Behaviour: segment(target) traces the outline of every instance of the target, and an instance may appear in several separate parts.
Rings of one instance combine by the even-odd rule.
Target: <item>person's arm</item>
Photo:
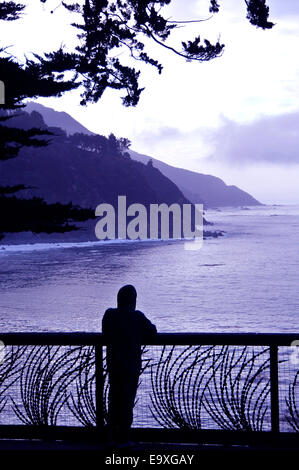
[[[143,328],[143,334],[144,338],[149,338],[157,334],[157,329],[155,325],[141,312],[140,313],[142,314]]]
[[[106,310],[102,320],[102,333],[104,337],[106,340],[109,339],[109,338],[111,334],[111,313],[109,308],[108,310]]]

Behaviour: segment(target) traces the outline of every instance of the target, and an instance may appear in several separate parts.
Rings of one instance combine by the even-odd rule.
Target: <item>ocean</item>
[[[225,230],[224,237],[205,239],[201,251],[185,250],[183,242],[145,241],[114,243],[101,242],[77,244],[0,245],[0,323],[2,332],[75,331],[101,331],[101,319],[106,309],[116,304],[116,293],[123,284],[133,284],[138,291],[137,308],[145,313],[161,332],[295,332],[299,330],[299,293],[298,284],[299,262],[299,206],[256,206],[258,207],[216,209],[206,211],[206,218],[215,224],[210,230]]]

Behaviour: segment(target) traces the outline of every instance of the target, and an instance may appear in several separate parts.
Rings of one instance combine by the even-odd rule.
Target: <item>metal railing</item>
[[[180,442],[232,443],[271,442],[278,440],[298,443],[299,433],[299,361],[296,347],[291,345],[298,344],[299,334],[159,333],[144,349],[141,381],[132,432],[138,440],[158,440]],[[19,438],[94,438],[99,439],[104,435],[109,385],[105,361],[105,344],[101,333],[3,333],[0,338],[5,345],[5,356],[0,367],[0,437]]]

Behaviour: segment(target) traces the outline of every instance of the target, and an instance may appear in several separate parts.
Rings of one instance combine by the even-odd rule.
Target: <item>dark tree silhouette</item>
[[[126,91],[122,99],[124,106],[134,106],[138,103],[142,90],[138,83],[140,71],[121,62],[119,55],[121,49],[127,50],[133,59],[152,65],[161,73],[163,68],[162,64],[147,53],[144,38],[149,39],[172,52],[189,61],[208,61],[218,57],[223,53],[224,45],[217,41],[214,45],[207,39],[202,40],[199,34],[192,40],[183,41],[180,48],[173,47],[168,41],[173,31],[184,23],[195,22],[199,23],[205,20],[175,21],[167,19],[161,12],[162,8],[170,4],[172,0],[85,0],[84,5],[78,3],[62,1],[61,5],[71,12],[77,12],[81,21],[72,25],[79,30],[80,45],[73,53],[65,52],[62,48],[38,58],[43,65],[51,70],[55,69],[62,74],[68,71],[74,71],[76,79],[83,87],[81,104],[85,105],[89,102],[96,102],[100,99],[107,88]],[[264,0],[245,0],[247,11],[247,17],[251,24],[264,29],[271,29],[274,24],[268,21],[269,9]],[[210,0],[210,14],[218,13],[220,6],[218,1]],[[40,0],[45,3],[50,0]]]
[[[129,155],[128,151],[131,144],[130,140],[126,138],[117,138],[112,132],[109,136],[108,139],[101,135],[89,135],[81,133],[76,133],[71,136],[70,140],[79,148],[89,151],[94,152],[100,155],[110,155],[113,157],[121,157]]]
[[[149,39],[188,61],[208,61],[220,56],[225,46],[218,41],[214,45],[207,39],[202,40],[200,34],[192,40],[182,41],[180,49],[172,46],[168,41],[173,31],[184,23],[205,21],[195,19],[190,21],[170,20],[161,14],[161,10],[172,2],[170,0],[86,0],[80,4],[68,1],[61,1],[59,5],[80,16],[80,22],[72,24],[79,32],[80,45],[72,52],[67,52],[62,48],[42,56],[34,55],[34,60],[27,60],[25,66],[20,68],[16,76],[24,75],[25,83],[27,83],[26,77],[40,81],[38,93],[30,88],[21,90],[25,92],[23,97],[46,96],[56,96],[81,84],[83,88],[81,104],[98,101],[106,89],[125,90],[126,94],[122,99],[125,106],[135,106],[138,102],[143,89],[139,87],[138,80],[141,72],[120,62],[119,49],[126,49],[133,59],[152,65],[161,73],[163,68],[161,63],[147,54],[144,39]],[[274,24],[268,20],[269,10],[265,0],[244,0],[247,10],[247,18],[252,25],[264,29],[271,29]],[[10,21],[19,19],[22,15],[25,6],[12,1],[0,3],[0,19]],[[219,13],[220,5],[218,0],[210,0],[210,14]],[[73,80],[66,79],[66,72],[74,72]],[[7,64],[2,63],[0,73],[6,72]],[[15,98],[17,102],[21,99],[20,90]],[[17,72],[10,70],[9,74],[12,78]],[[41,0],[42,3],[50,3],[50,0]],[[73,49],[68,44],[68,50]]]
[[[67,204],[56,203],[48,204],[41,198],[35,197],[31,199],[19,199],[14,196],[10,197],[6,197],[0,196],[0,209],[2,214],[6,213],[5,217],[1,218],[0,223],[0,239],[3,238],[3,232],[12,232],[31,231],[35,233],[61,233],[78,230],[77,226],[68,222],[80,221],[81,222],[90,219],[94,217],[94,211],[90,209],[83,209],[72,205],[71,203]]]
[[[10,21],[16,20],[20,18],[21,14],[25,7],[25,5],[16,3],[13,1],[2,1],[0,5],[0,19]]]
[[[79,86],[71,81],[63,81],[56,78],[54,72],[50,73],[43,70],[41,64],[29,60],[25,66],[20,65],[16,61],[9,57],[0,57],[0,75],[1,79],[5,84],[5,104],[0,106],[1,110],[0,121],[0,159],[3,160],[17,156],[20,149],[24,146],[34,146],[34,147],[46,145],[47,141],[40,138],[43,135],[49,135],[49,132],[34,128],[26,130],[5,126],[6,122],[12,117],[24,106],[23,102],[25,98],[35,98],[39,96],[48,97],[60,96],[64,92],[75,88]]]

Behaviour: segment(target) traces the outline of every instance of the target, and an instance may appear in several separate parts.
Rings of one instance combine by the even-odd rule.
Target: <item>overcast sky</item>
[[[219,36],[226,46],[222,57],[206,63],[189,63],[156,45],[151,45],[149,52],[163,63],[164,69],[161,76],[150,66],[142,66],[142,78],[140,84],[146,87],[136,108],[123,108],[118,93],[107,91],[99,103],[82,108],[79,104],[78,91],[57,99],[39,99],[40,103],[68,113],[92,131],[106,135],[112,132],[119,136],[128,137],[132,142],[132,149],[177,166],[221,177],[228,184],[236,184],[264,203],[299,203],[299,2],[295,0],[268,0],[271,12],[271,20],[277,25],[271,30],[259,30],[248,23],[244,0],[226,0],[221,3],[221,11],[207,22],[189,25],[176,31],[171,44],[179,45],[181,40],[192,38],[198,33],[214,42]],[[37,0],[28,2],[27,14],[20,22],[1,24],[5,45],[10,44],[12,52],[20,58],[33,52],[42,52],[59,47],[61,43],[75,42],[75,29],[65,26],[69,16],[61,6],[50,15],[49,10],[59,5],[59,0],[48,0],[45,6]],[[172,7],[165,9],[166,15],[178,20],[200,19],[209,17],[208,0],[173,0]]]

